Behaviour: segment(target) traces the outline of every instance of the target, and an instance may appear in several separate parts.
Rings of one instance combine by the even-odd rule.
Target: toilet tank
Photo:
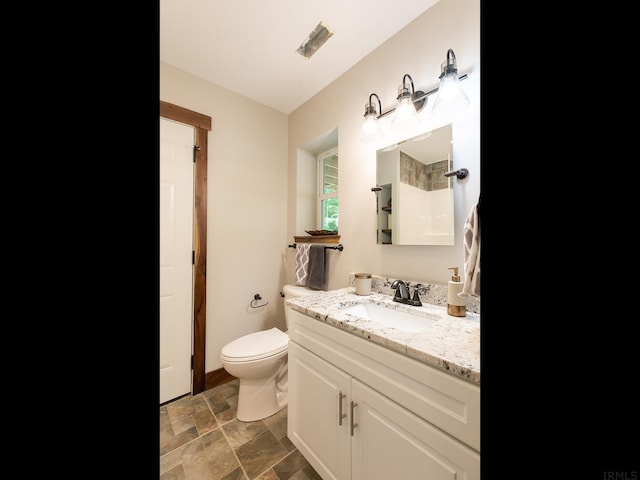
[[[317,291],[305,286],[297,285],[284,285],[283,290],[284,297],[285,303],[287,299],[288,299],[316,293]],[[290,308],[285,304],[284,310],[286,326],[288,330],[289,319],[288,318]]]

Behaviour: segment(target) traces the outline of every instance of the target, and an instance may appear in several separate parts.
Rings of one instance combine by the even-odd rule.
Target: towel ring
[[[257,305],[254,305],[254,303],[260,300],[262,300],[262,296],[261,298],[260,294],[256,293],[250,303],[250,306],[255,309],[255,308],[259,308],[267,305],[270,302],[266,301],[265,303]]]

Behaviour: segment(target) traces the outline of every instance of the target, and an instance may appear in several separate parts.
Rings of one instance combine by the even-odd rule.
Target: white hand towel
[[[308,277],[309,251],[311,244],[297,244],[296,247],[296,271],[295,269],[296,284],[306,286]]]
[[[476,202],[465,221],[464,228],[464,265],[465,277],[462,291],[458,295],[462,298],[470,295],[474,297],[480,297],[480,248],[479,203]]]

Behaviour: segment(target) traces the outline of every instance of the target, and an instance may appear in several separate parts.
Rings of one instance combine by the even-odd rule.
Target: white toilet
[[[245,422],[260,420],[276,413],[287,405],[287,389],[288,371],[287,359],[288,347],[288,334],[275,327],[271,329],[248,334],[230,342],[221,349],[221,359],[224,369],[230,374],[239,379],[239,389],[237,411],[237,419]],[[304,286],[292,285],[283,286],[284,300],[295,297],[312,294],[316,291]],[[288,311],[290,310],[285,303],[285,322],[288,330]]]

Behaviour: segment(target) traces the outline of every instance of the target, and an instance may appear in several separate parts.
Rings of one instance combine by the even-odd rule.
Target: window
[[[338,149],[336,147],[318,155],[318,206],[317,210],[318,214],[317,222],[320,229],[333,230],[338,230]]]

